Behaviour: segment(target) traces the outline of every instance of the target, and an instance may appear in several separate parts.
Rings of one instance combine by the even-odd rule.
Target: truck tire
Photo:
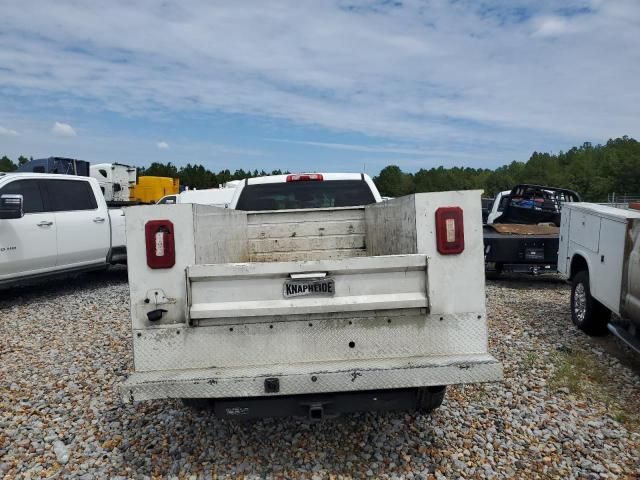
[[[571,315],[573,323],[584,332],[592,336],[601,336],[606,335],[608,331],[607,326],[611,316],[611,311],[591,296],[590,290],[589,275],[588,271],[582,270],[573,277],[571,293]]]
[[[418,388],[418,404],[417,408],[423,412],[428,413],[440,407],[444,399],[446,390],[446,386],[432,386],[430,387],[422,387]]]
[[[497,280],[500,278],[503,271],[503,267],[502,264],[495,263],[495,270],[485,270],[485,278],[489,280]]]

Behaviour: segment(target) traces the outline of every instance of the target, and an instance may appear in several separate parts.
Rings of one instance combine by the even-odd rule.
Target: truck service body
[[[576,203],[565,206],[563,210],[559,256],[559,272],[572,283],[571,304],[572,321],[589,335],[601,335],[611,331],[640,354],[640,211],[588,203]]]
[[[428,410],[438,406],[448,384],[493,381],[501,379],[501,365],[488,353],[479,191],[418,194],[382,202],[369,176],[357,174],[306,174],[249,179],[238,186],[230,209],[193,204],[128,207],[126,216],[134,358],[134,372],[120,388],[124,402],[165,398],[212,399],[215,415],[244,418],[267,415],[300,415],[316,419],[346,411],[420,407]]]

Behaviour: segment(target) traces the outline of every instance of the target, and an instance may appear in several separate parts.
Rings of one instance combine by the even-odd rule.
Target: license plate
[[[543,259],[544,257],[544,249],[542,248],[527,248],[525,251],[525,259],[532,260],[536,260]]]
[[[319,279],[291,279],[285,281],[283,292],[285,298],[309,296],[334,296],[335,292],[335,282],[333,278],[326,277]]]

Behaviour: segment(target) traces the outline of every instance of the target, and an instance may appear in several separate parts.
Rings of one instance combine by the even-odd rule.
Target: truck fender
[[[590,256],[585,252],[581,250],[576,250],[572,255],[570,265],[568,279],[571,280],[575,275],[579,271],[586,269],[588,273],[591,271],[591,265]]]

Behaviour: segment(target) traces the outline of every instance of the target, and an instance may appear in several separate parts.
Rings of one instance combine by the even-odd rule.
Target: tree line
[[[237,169],[232,172],[228,169],[221,170],[216,173],[211,171],[199,164],[189,164],[179,168],[170,162],[166,164],[154,162],[148,167],[143,167],[138,169],[138,176],[159,176],[177,178],[180,180],[180,184],[192,188],[201,189],[217,187],[229,181],[268,175],[278,175],[290,172],[279,170],[274,170],[269,173],[265,171]]]
[[[385,167],[374,180],[382,195],[394,197],[420,192],[474,189],[483,189],[486,196],[492,197],[498,192],[511,189],[517,183],[528,183],[566,188],[577,191],[584,201],[605,201],[610,193],[633,195],[640,195],[640,143],[632,138],[624,136],[620,138],[611,139],[604,145],[593,145],[587,142],[580,146],[558,154],[534,152],[527,162],[516,161],[493,170],[456,167],[450,168],[439,167],[419,170],[415,173],[407,173],[393,165]]]
[[[30,159],[24,156],[19,156],[15,164],[9,157],[5,155],[0,158],[0,172],[11,172],[16,170],[20,166],[30,161]]]
[[[609,140],[605,145],[594,145],[587,143],[558,154],[534,152],[526,162],[515,161],[495,169],[479,169],[463,167],[421,169],[414,173],[403,172],[399,166],[391,165],[386,167],[373,179],[382,195],[394,197],[419,192],[478,189],[485,190],[485,196],[492,196],[499,191],[511,189],[516,183],[531,183],[566,188],[577,191],[584,200],[604,201],[610,193],[640,195],[640,142],[627,136]],[[180,179],[181,184],[197,189],[214,188],[229,181],[259,176],[290,173],[282,170],[264,171],[238,169],[234,171],[227,169],[214,172],[199,164],[188,164],[179,168],[170,162],[166,163],[153,162],[147,167],[138,168],[138,175],[165,176]],[[0,160],[0,171],[12,171],[29,160],[21,155],[15,163],[5,155]]]

